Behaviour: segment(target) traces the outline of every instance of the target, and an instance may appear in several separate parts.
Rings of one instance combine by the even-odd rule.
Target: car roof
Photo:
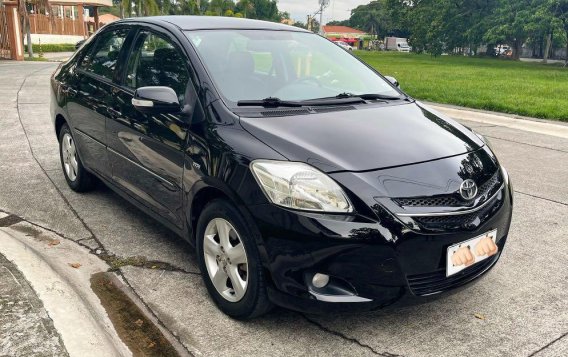
[[[306,30],[296,27],[283,24],[265,21],[249,19],[229,17],[211,16],[154,16],[150,17],[145,17],[129,18],[118,22],[144,22],[157,24],[162,22],[166,22],[174,25],[183,30],[198,30],[221,29],[247,29],[270,30],[308,32]]]

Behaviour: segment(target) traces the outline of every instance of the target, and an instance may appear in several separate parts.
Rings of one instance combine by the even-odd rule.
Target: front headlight
[[[274,204],[294,209],[312,211],[343,213],[353,212],[352,206],[344,192],[338,184],[325,174],[305,163],[263,160],[254,160],[250,166],[252,171],[259,184],[266,195]]]

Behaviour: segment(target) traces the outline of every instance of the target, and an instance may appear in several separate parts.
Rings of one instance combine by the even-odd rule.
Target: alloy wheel
[[[246,251],[242,241],[237,231],[227,220],[220,218],[215,218],[210,221],[205,230],[203,248],[205,263],[210,279],[218,293],[229,302],[238,302],[243,298],[246,292],[248,284],[248,263]]]
[[[61,146],[62,158],[66,175],[70,181],[75,181],[77,177],[78,169],[78,161],[76,149],[75,144],[73,139],[69,133],[65,133],[62,141]]]

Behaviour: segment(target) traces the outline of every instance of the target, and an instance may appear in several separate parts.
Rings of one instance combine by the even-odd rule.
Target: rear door
[[[113,100],[112,96],[113,80],[117,73],[117,66],[119,62],[119,58],[125,54],[124,46],[130,31],[128,27],[115,27],[99,34],[95,42],[88,50],[76,69],[72,83],[65,89],[68,94],[68,111],[74,131],[74,138],[78,142],[81,158],[86,166],[100,175],[110,177],[110,168],[107,155],[106,146],[107,142],[105,129],[106,119],[109,114],[108,110]]]
[[[181,106],[192,107],[196,100],[196,92],[190,80],[187,59],[176,39],[167,33],[148,29],[141,29],[137,35],[128,58],[122,85],[114,94],[115,104],[113,108],[114,114],[107,122],[107,133],[109,152],[113,179],[148,207],[178,227],[182,228],[182,183],[184,159],[183,151],[186,145],[190,120],[190,114],[144,114],[136,110],[131,103],[136,88],[148,86],[166,86],[172,88],[178,96]]]

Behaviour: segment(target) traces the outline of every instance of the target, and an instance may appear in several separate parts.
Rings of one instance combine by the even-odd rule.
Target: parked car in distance
[[[508,53],[512,52],[512,50],[510,46],[506,45],[499,45],[494,48],[494,52],[496,55],[497,56],[504,56]]]
[[[387,51],[409,52],[413,49],[409,46],[406,38],[389,37],[385,37],[384,44],[385,42],[385,47]]]
[[[349,51],[353,51],[354,48],[350,45],[347,43],[343,41],[333,41],[333,43],[334,43],[345,50]]]
[[[510,179],[484,137],[418,102],[400,90],[394,78],[384,76],[320,36],[295,27],[255,20],[215,17],[167,16],[119,20],[107,26],[90,39],[66,62],[60,65],[51,78],[51,115],[59,144],[62,170],[69,187],[78,192],[88,191],[96,178],[194,246],[204,283],[213,301],[226,315],[245,320],[268,312],[274,304],[311,313],[382,308],[389,305],[421,302],[457,289],[485,275],[497,262],[506,242],[511,221],[513,199]]]

